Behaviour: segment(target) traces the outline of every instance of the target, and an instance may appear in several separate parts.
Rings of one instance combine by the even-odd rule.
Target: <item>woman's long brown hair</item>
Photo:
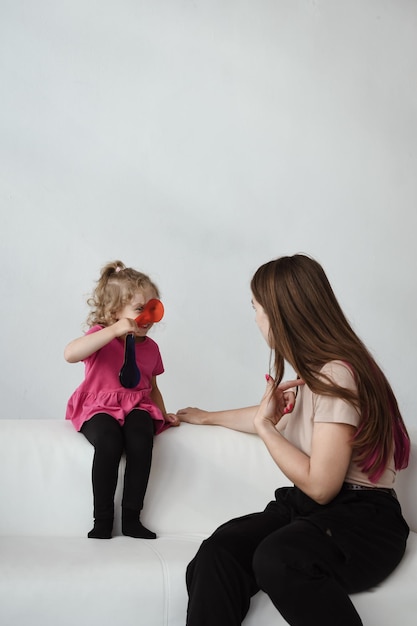
[[[351,403],[359,413],[361,419],[353,440],[353,446],[356,450],[358,463],[372,481],[377,482],[386,467],[393,450],[396,470],[407,467],[410,450],[410,441],[393,391],[384,374],[362,342],[352,329],[339,304],[323,269],[318,262],[307,256],[300,254],[278,258],[263,265],[255,272],[251,282],[252,293],[267,314],[270,325],[270,345],[274,351],[276,385],[281,383],[286,360],[314,393],[339,397]],[[357,386],[357,395],[350,390],[336,385],[329,379],[320,374],[320,370],[328,361],[339,360],[345,362],[353,372]]]

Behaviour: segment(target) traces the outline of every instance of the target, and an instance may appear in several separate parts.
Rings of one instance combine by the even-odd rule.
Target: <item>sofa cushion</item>
[[[187,602],[184,569],[197,551],[201,538],[191,537],[164,537],[153,541],[137,540],[119,536],[109,541],[89,540],[85,538],[55,538],[38,537],[0,538],[1,567],[0,572],[0,623],[25,626],[71,626],[75,624],[139,626],[184,626]],[[351,596],[366,626],[391,626],[397,623],[403,626],[414,626],[416,609],[415,582],[417,555],[417,533],[411,533],[406,554],[401,564],[390,577],[375,589]],[[279,615],[267,595],[260,591],[252,600],[250,610],[242,626],[283,626],[287,623]]]
[[[197,551],[200,541],[196,538],[181,539],[163,538],[156,540],[137,540],[129,537],[116,537],[111,540],[92,540],[85,538],[63,537],[0,537],[1,566],[0,571],[0,622],[5,625],[32,626],[73,626],[77,624],[89,624],[135,626],[163,626],[167,624],[183,626],[187,600],[185,581],[185,567]]]

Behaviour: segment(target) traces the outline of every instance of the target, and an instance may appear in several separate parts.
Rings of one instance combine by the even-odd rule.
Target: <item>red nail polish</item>
[[[270,376],[269,374],[265,374],[265,377],[266,381],[269,381],[271,377]]]

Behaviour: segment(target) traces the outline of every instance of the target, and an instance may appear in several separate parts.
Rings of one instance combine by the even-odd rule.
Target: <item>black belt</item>
[[[363,485],[356,484],[352,483],[344,482],[341,490],[363,490],[377,492],[381,492],[386,493],[396,498],[397,496],[395,490],[391,488],[372,487]]]

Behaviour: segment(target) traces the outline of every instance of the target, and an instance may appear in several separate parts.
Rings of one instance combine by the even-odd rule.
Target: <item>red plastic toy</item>
[[[139,384],[141,376],[139,368],[136,361],[135,352],[135,338],[133,333],[127,333],[125,340],[125,347],[124,362],[119,374],[119,379],[122,386],[126,388],[131,388],[135,387]],[[157,299],[152,299],[147,302],[139,316],[135,320],[138,326],[145,326],[148,324],[159,322],[162,318],[164,314],[164,307],[161,301]]]
[[[161,301],[157,299],[150,299],[146,304],[143,310],[138,317],[134,318],[138,326],[159,322],[162,318],[164,314],[164,307]]]

